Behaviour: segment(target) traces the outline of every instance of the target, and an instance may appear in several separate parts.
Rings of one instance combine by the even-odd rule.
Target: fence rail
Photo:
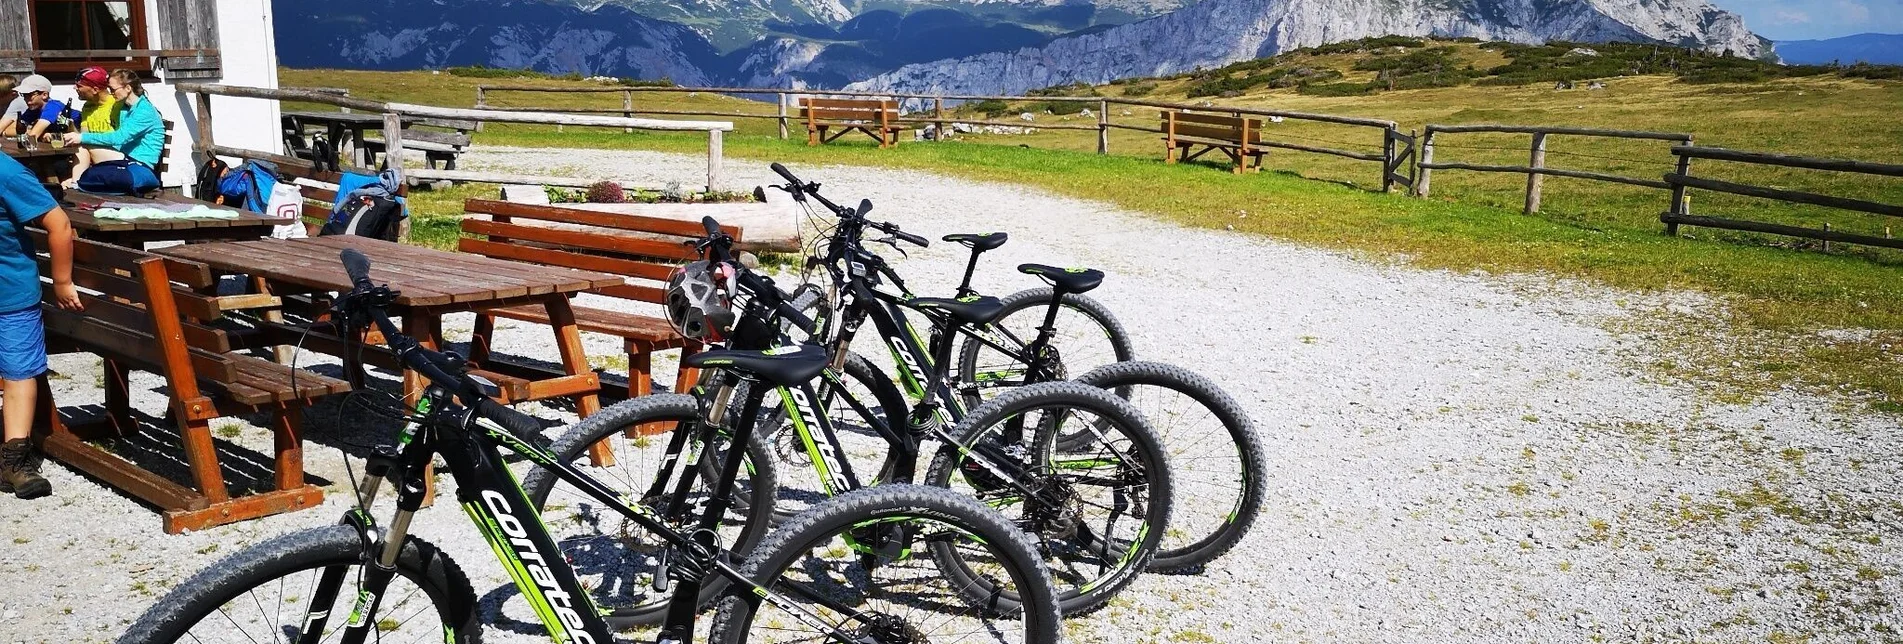
[[[1490,124],[1474,124],[1452,125],[1430,124],[1425,127],[1417,169],[1418,174],[1414,190],[1416,196],[1425,197],[1430,193],[1432,170],[1456,170],[1526,174],[1527,180],[1523,212],[1530,214],[1539,212],[1543,193],[1543,177],[1552,176],[1609,182],[1658,189],[1675,190],[1674,186],[1665,182],[1606,173],[1546,167],[1548,137],[1555,135],[1666,141],[1690,145],[1694,138],[1689,134],[1560,126],[1533,126]],[[1434,162],[1436,135],[1468,133],[1530,134],[1529,163],[1524,166]],[[1686,171],[1685,158],[1681,157],[1680,173]],[[1682,201],[1682,195],[1675,192],[1673,199]]]
[[[1399,133],[1397,123],[1384,119],[1266,109],[1093,96],[1018,96],[731,87],[553,87],[518,85],[479,85],[475,91],[475,104],[478,108],[509,112],[590,114],[712,116],[776,120],[780,139],[787,139],[797,120],[797,98],[839,97],[891,99],[920,106],[896,120],[901,123],[931,124],[936,137],[945,138],[947,125],[965,125],[1097,132],[1098,154],[1109,154],[1110,130],[1164,133],[1160,127],[1120,124],[1112,121],[1108,111],[1115,106],[1246,116],[1258,116],[1382,130],[1379,152],[1360,152],[1274,139],[1273,133],[1264,132],[1265,140],[1249,145],[1335,156],[1360,161],[1383,163],[1382,182],[1384,191],[1397,183],[1413,186],[1414,136]],[[945,101],[987,101],[991,100],[1014,102],[1062,102],[1095,104],[1097,120],[1093,125],[947,118]],[[776,97],[776,110],[758,113],[638,109],[633,98],[637,93],[698,93]],[[490,100],[495,92],[607,94],[622,94],[622,109],[600,108],[493,106]],[[1408,173],[1396,172],[1407,167]]]
[[[670,131],[702,131],[708,135],[707,190],[718,190],[722,180],[723,133],[733,130],[733,123],[722,121],[686,121],[554,113],[534,114],[481,109],[455,108],[368,100],[341,95],[325,89],[265,88],[217,84],[181,83],[176,86],[179,92],[197,95],[197,151],[209,154],[217,149],[212,137],[210,96],[216,95],[321,104],[382,114],[384,118],[383,137],[391,158],[401,159],[402,143],[402,116],[491,122],[593,126]],[[401,180],[405,172],[400,163],[389,163]]]
[[[1663,179],[1681,193],[1689,188],[1903,218],[1903,205],[1892,204],[1690,176],[1686,163],[1681,160],[1679,172],[1664,175]],[[1688,198],[1680,197],[1659,217],[1669,235],[1676,235],[1679,225],[1687,225],[1765,233],[1845,243],[1903,249],[1903,240],[1830,230],[1828,224],[1822,229],[1691,214]],[[1903,178],[1903,165],[1876,163],[1852,160],[1817,158],[1686,145],[1672,148],[1672,152],[1684,160],[1695,158],[1761,165]]]

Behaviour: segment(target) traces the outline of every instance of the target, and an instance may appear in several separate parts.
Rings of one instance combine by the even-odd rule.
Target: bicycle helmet
[[[701,260],[676,268],[669,277],[664,304],[669,322],[676,332],[686,338],[710,342],[720,341],[730,335],[736,316],[732,309],[732,291],[735,273],[731,266]]]

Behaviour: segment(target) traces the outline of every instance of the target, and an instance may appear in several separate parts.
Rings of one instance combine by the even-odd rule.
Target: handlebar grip
[[[533,441],[539,438],[542,428],[541,423],[534,417],[504,406],[490,399],[480,398],[474,407],[474,412],[480,417],[495,423],[526,441]]]
[[[796,189],[804,185],[799,179],[795,176],[784,166],[777,162],[773,162],[770,166],[772,170],[794,185]]]
[[[703,224],[705,231],[708,235],[714,235],[719,233],[719,224],[712,216],[704,216],[701,223]]]
[[[892,230],[892,234],[900,239],[918,246],[922,248],[929,247],[929,240],[921,236],[896,230]]]
[[[340,259],[348,276],[355,286],[367,286],[370,282],[369,276],[370,260],[357,249],[345,249],[340,252]]]
[[[790,323],[809,335],[815,333],[815,325],[811,318],[798,308],[785,301],[780,301],[775,308],[782,320]]]

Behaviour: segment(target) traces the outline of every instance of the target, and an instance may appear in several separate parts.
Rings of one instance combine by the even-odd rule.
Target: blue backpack
[[[263,213],[267,207],[268,201],[277,181],[277,168],[272,162],[256,160],[247,160],[237,168],[227,173],[218,181],[218,191],[223,204],[237,207],[254,212]]]
[[[152,169],[141,162],[129,159],[122,159],[94,163],[77,179],[77,188],[84,192],[106,195],[140,196],[160,189],[160,181]]]

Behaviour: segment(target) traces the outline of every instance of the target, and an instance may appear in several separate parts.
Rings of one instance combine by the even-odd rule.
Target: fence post
[[[1103,100],[1099,102],[1098,120],[1098,154],[1106,156],[1109,152],[1109,127],[1108,104],[1108,100]]]
[[[1676,183],[1671,190],[1671,203],[1668,209],[1669,214],[1676,216],[1689,215],[1689,197],[1686,186]],[[1690,156],[1679,153],[1675,171],[1678,176],[1689,176]],[[1669,236],[1676,236],[1678,232],[1678,224],[1676,220],[1666,222],[1666,229],[1665,234]],[[1685,146],[1692,146],[1692,137],[1688,136],[1682,141]]]
[[[934,97],[934,118],[936,119],[934,123],[935,133],[934,142],[942,142],[948,139],[946,128],[944,121],[944,106],[942,97]]]
[[[631,90],[624,90],[624,109],[623,116],[626,118],[633,118],[633,91]],[[634,127],[626,127],[624,133],[634,133]]]
[[[789,136],[788,117],[788,102],[789,94],[782,92],[777,93],[778,99],[778,126],[779,138],[782,140],[787,140]]]
[[[710,129],[708,147],[709,152],[708,167],[707,192],[714,192],[721,183],[723,147],[723,132],[718,129]]]
[[[402,128],[400,114],[393,112],[386,112],[383,116],[384,122],[383,133],[385,152],[385,166],[393,172],[399,185],[402,185],[406,178],[402,168],[403,151]]]
[[[1415,196],[1422,198],[1428,197],[1429,191],[1429,186],[1432,169],[1426,166],[1431,165],[1433,157],[1433,143],[1435,132],[1431,125],[1424,129],[1422,138],[1419,143],[1420,147],[1417,156],[1416,166],[1418,171],[1415,187]]]
[[[1536,214],[1540,208],[1543,175],[1536,172],[1529,172],[1528,175],[1524,213],[1529,214]],[[1546,150],[1546,132],[1533,133],[1529,167],[1536,170],[1544,168],[1544,162]]]
[[[476,87],[476,94],[475,109],[483,109],[487,107],[486,100],[486,89],[480,85]],[[475,127],[475,132],[482,132],[484,128],[484,121],[478,120]]]
[[[1395,135],[1397,131],[1397,127],[1390,127],[1383,130],[1384,143],[1381,176],[1382,192],[1391,192],[1393,182],[1391,176],[1395,167],[1396,147]]]
[[[1409,159],[1410,163],[1409,186],[1410,190],[1418,183],[1420,176],[1420,168],[1419,168],[1421,149],[1420,150],[1421,140],[1418,130],[1410,129],[1408,138],[1412,141],[1413,149]]]

